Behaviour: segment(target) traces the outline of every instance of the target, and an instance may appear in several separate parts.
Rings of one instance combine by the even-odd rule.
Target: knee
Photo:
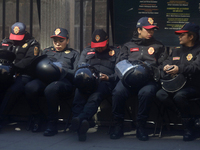
[[[159,90],[156,94],[156,98],[162,102],[166,101],[168,98],[168,94],[166,92],[162,92],[162,90]]]

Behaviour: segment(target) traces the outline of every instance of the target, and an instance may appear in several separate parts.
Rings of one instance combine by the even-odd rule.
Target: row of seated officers
[[[143,17],[138,20],[132,39],[120,48],[112,47],[108,45],[108,34],[102,29],[98,29],[93,32],[91,42],[91,46],[85,48],[80,55],[78,51],[68,47],[69,40],[68,31],[63,28],[56,28],[51,37],[53,40],[53,46],[40,51],[40,44],[26,31],[26,27],[22,22],[17,22],[12,25],[10,35],[8,39],[4,39],[1,43],[2,50],[0,51],[1,61],[0,73],[1,103],[0,111],[1,123],[12,108],[17,99],[24,93],[30,106],[33,119],[32,132],[39,132],[43,113],[40,109],[39,101],[41,96],[45,96],[48,109],[48,121],[47,126],[44,132],[44,136],[52,136],[58,133],[57,127],[58,115],[58,102],[61,100],[68,100],[74,92],[73,106],[72,108],[73,116],[69,129],[73,131],[77,132],[79,141],[85,141],[87,136],[86,134],[89,128],[89,121],[97,111],[102,101],[108,96],[112,96],[112,113],[114,120],[114,126],[113,131],[110,135],[110,139],[118,139],[123,136],[124,126],[123,127],[126,100],[133,95],[137,96],[139,103],[137,117],[136,137],[140,140],[145,141],[149,139],[145,126],[148,118],[152,102],[157,98],[168,108],[172,110],[179,116],[181,116],[184,127],[183,140],[190,141],[195,139],[193,128],[194,124],[188,104],[188,99],[199,97],[200,91],[199,87],[200,61],[199,26],[193,23],[186,23],[180,30],[174,31],[178,36],[181,47],[172,50],[169,56],[166,51],[164,45],[153,37],[154,31],[158,28],[151,17]],[[161,88],[160,79],[171,79],[180,74],[188,81],[180,89],[173,91],[168,91]],[[146,66],[151,70],[147,74],[143,73],[138,75],[133,73],[132,76],[126,78],[119,75],[125,73],[120,69],[127,65],[131,65],[127,62],[135,63],[138,67],[134,69],[148,70]],[[89,81],[83,81],[80,77],[81,72],[88,68],[94,71],[92,75],[98,80],[95,80],[97,86],[90,85]],[[44,63],[54,67],[58,71],[52,75],[45,72]],[[74,78],[77,78],[76,82],[74,82]],[[115,72],[117,67],[118,73]]]

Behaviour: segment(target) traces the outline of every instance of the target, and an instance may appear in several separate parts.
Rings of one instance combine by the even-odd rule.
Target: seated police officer
[[[75,73],[75,83],[76,87],[78,87],[75,91],[75,96],[74,98],[72,112],[73,110],[73,118],[71,124],[70,129],[78,132],[79,141],[86,141],[86,135],[88,128],[89,130],[89,125],[88,120],[90,120],[96,112],[101,103],[107,96],[111,95],[111,92],[114,87],[116,83],[116,76],[114,70],[116,60],[119,53],[119,49],[114,49],[108,46],[108,36],[106,32],[102,29],[98,29],[93,32],[91,46],[84,49],[81,55],[78,64],[81,70],[82,63],[87,65],[95,68],[99,73],[93,72],[92,76],[98,77],[98,81],[97,85],[92,85],[90,84],[91,79],[86,77],[90,77],[90,75],[85,73],[84,69],[79,73]],[[82,73],[83,80],[79,80]],[[76,80],[82,81],[76,84]],[[79,67],[77,71],[79,72]],[[90,87],[86,85],[90,85]]]
[[[165,84],[163,80],[163,88],[158,91],[156,95],[159,100],[168,108],[172,110],[177,113],[177,117],[181,115],[184,128],[183,141],[190,141],[195,138],[194,133],[192,129],[194,125],[194,120],[191,118],[190,113],[189,103],[188,99],[195,98],[200,96],[200,84],[199,86],[200,80],[200,57],[199,30],[199,26],[192,23],[188,23],[183,26],[181,30],[175,31],[175,34],[179,35],[179,39],[181,47],[173,49],[168,59],[164,61],[162,67],[164,72],[163,77],[165,79],[170,76],[169,80],[174,78],[174,82],[180,82],[185,83],[185,80],[178,81],[179,77],[176,75],[182,75],[187,78],[186,85],[182,84],[184,88],[177,89],[177,91],[171,91],[172,87],[176,87],[178,83],[172,83],[171,89],[169,84],[165,88]]]
[[[76,68],[79,56],[79,53],[75,50],[71,48],[68,48],[69,39],[67,30],[63,28],[57,28],[51,37],[53,40],[53,46],[48,48],[44,49],[41,57],[46,56],[48,57],[41,59],[36,66],[36,76],[37,78],[27,84],[25,87],[26,96],[30,105],[31,110],[34,118],[34,124],[32,128],[32,132],[36,132],[40,131],[41,123],[42,112],[40,109],[39,101],[39,97],[44,95],[47,101],[48,111],[48,121],[46,129],[44,132],[44,136],[52,136],[57,134],[58,108],[58,104],[59,100],[66,100],[72,93],[74,88],[72,82],[73,82],[74,72]]]
[[[123,130],[124,112],[126,100],[132,95],[137,95],[139,103],[137,118],[137,130],[136,135],[138,139],[144,141],[148,140],[148,135],[145,130],[145,125],[148,118],[149,113],[152,101],[153,101],[159,86],[157,82],[151,76],[151,74],[149,71],[148,77],[151,77],[146,83],[143,83],[144,77],[142,80],[140,77],[136,78],[133,75],[133,80],[137,81],[137,84],[133,84],[131,88],[124,86],[121,79],[117,84],[115,88],[112,93],[112,111],[114,119],[114,128],[113,133],[109,134],[111,139],[118,139],[123,136]],[[156,67],[158,67],[165,57],[164,58],[164,53],[165,49],[163,44],[154,39],[153,35],[154,33],[154,29],[159,28],[153,24],[154,20],[148,17],[143,17],[138,20],[136,27],[136,30],[133,35],[133,37],[131,41],[124,44],[119,55],[119,59],[116,61],[118,62],[126,60],[133,62],[139,61],[140,62],[144,62],[149,65]],[[132,82],[132,78],[128,79]],[[135,75],[137,76],[137,72]]]
[[[9,87],[3,95],[4,95],[0,109],[0,116],[2,117],[3,114],[8,114],[16,100],[19,98],[24,91],[24,87],[27,83],[33,79],[31,67],[33,60],[37,58],[39,54],[39,44],[26,30],[26,25],[20,22],[15,22],[11,27],[11,32],[9,38],[10,39],[4,39],[1,43],[2,48],[10,51],[14,53],[16,57],[12,63],[13,63],[12,68],[15,75],[14,83]],[[4,86],[8,86],[5,83]]]

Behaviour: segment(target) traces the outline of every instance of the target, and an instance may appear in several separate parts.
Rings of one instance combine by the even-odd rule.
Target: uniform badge
[[[148,52],[151,56],[153,54],[155,50],[153,49],[155,48],[151,47],[148,49]]]
[[[57,35],[61,33],[61,31],[58,27],[55,31],[55,35]]]
[[[70,50],[66,50],[65,53],[66,54],[70,53]]]
[[[18,26],[15,26],[13,29],[14,33],[17,34],[19,33],[20,29]]]
[[[39,51],[38,47],[35,47],[34,50],[34,56],[35,56],[39,55]]]
[[[153,25],[154,21],[152,18],[148,18],[148,20],[149,24]]]
[[[95,39],[97,42],[100,40],[100,36],[98,35],[97,36],[96,34]]]
[[[193,57],[193,55],[191,53],[186,56],[186,57],[189,62]]]
[[[55,48],[51,48],[52,52],[54,49]]]
[[[26,42],[22,47],[22,48],[26,48],[28,45]]]
[[[173,60],[180,60],[180,57],[173,57]]]
[[[110,50],[109,53],[110,56],[112,56],[116,53],[115,52],[114,50]]]

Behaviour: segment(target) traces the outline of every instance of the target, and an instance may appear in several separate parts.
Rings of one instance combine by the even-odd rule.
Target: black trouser
[[[157,99],[161,101],[166,107],[175,111],[176,108],[180,111],[181,115],[183,118],[187,118],[190,117],[190,113],[189,102],[188,100],[192,98],[195,98],[200,96],[199,89],[198,89],[194,87],[188,86],[183,88],[177,92],[173,93],[169,93],[165,91],[162,89],[159,90],[156,94]]]
[[[88,120],[92,118],[93,116],[97,111],[100,104],[107,96],[111,95],[111,92],[114,87],[114,84],[105,81],[101,81],[98,86],[96,91],[91,94],[88,95],[80,92],[77,88],[76,90],[75,93],[75,95],[73,103],[73,117],[79,117],[81,120],[86,119]]]
[[[33,115],[37,115],[41,113],[40,107],[39,104],[39,97],[44,95],[47,101],[48,111],[48,120],[57,120],[58,118],[58,104],[59,100],[63,100],[63,99],[67,100],[72,93],[73,91],[73,87],[70,81],[64,78],[63,80],[53,82],[47,85],[45,83],[38,79],[36,79],[28,83],[25,88],[26,95],[30,105],[31,109]]]
[[[132,95],[132,96],[137,94],[139,103],[139,105],[137,117],[137,121],[146,121],[149,115],[149,110],[150,112],[151,105],[154,99],[159,86],[155,81],[151,81],[146,85],[140,89],[138,90],[134,90],[127,88],[123,85],[121,81],[119,81],[112,93],[112,111],[113,115],[115,118],[124,119],[125,107],[126,100]]]
[[[16,100],[20,98],[24,92],[24,88],[26,84],[32,80],[32,77],[27,75],[21,75],[17,77],[16,78],[13,84],[9,87],[4,96],[0,109],[0,114],[2,117],[2,114],[8,114],[10,110],[12,110],[13,107],[16,101]]]

